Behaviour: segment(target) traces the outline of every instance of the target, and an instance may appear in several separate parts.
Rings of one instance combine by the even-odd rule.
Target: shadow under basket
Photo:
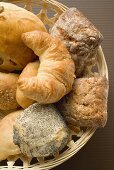
[[[0,169],[5,170],[7,169],[14,170],[24,169],[29,170],[27,169],[34,170],[48,170],[53,168],[59,165],[64,162],[70,158],[80,150],[87,142],[92,136],[96,130],[97,129],[91,128],[86,128],[86,129],[78,131],[79,132],[75,133],[71,131],[71,135],[70,140],[66,147],[59,153],[50,157],[42,158],[35,158],[31,159],[26,157],[22,155],[12,156],[8,158],[8,160],[1,161],[0,164]],[[30,11],[35,11],[35,14],[41,19],[48,29],[50,29],[56,21],[61,14],[63,12],[67,9],[69,8],[60,3],[53,0],[5,0],[2,1],[7,2],[13,3],[22,7]],[[103,52],[101,46],[98,48],[97,55],[97,69],[100,75],[107,77],[108,80],[108,71],[107,66]]]

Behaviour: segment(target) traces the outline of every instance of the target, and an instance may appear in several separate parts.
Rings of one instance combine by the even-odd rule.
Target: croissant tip
[[[22,90],[25,86],[25,80],[23,79],[19,80],[18,79],[17,85],[18,83],[18,87]]]
[[[26,39],[26,33],[23,33],[21,37],[21,38],[24,42]]]

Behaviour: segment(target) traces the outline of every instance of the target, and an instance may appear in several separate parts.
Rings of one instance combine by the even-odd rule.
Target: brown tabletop
[[[108,107],[108,121],[106,127],[102,129],[97,130],[97,131],[89,142],[74,156],[69,160],[61,165],[53,169],[56,170],[114,170],[114,0],[60,0],[58,1],[63,3],[69,7],[76,7],[82,11],[94,24],[102,33],[104,36],[104,41],[102,44],[103,49],[106,59],[108,65],[110,82],[109,102]]]

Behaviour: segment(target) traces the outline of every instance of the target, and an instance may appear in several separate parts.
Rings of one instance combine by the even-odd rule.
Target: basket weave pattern
[[[22,155],[14,156],[9,157],[6,166],[0,166],[0,169],[4,170],[8,169],[7,168],[11,170],[12,168],[15,170],[24,169],[39,170],[47,170],[52,168],[62,163],[67,160],[79,151],[87,142],[92,136],[94,133],[96,129],[92,128],[88,128],[84,131],[81,130],[76,133],[75,133],[71,131],[71,137],[69,142],[66,148],[62,152],[55,155],[51,158],[45,160],[45,158],[37,158],[35,163],[31,165],[30,166],[31,159],[28,158]],[[51,28],[63,11],[64,12],[68,7],[56,1],[52,0],[7,0],[7,2],[15,3],[16,5],[20,5],[26,9],[30,11],[33,11],[33,8],[40,7],[40,9],[41,9],[37,15],[43,22],[46,25],[51,29]],[[104,55],[101,47],[100,46],[97,52],[97,64],[98,72],[101,74],[99,75],[106,76],[108,79],[108,71]],[[17,166],[15,161],[20,158],[23,163],[23,166]],[[47,14],[51,12],[55,12],[54,13],[53,17],[49,18]],[[75,137],[76,139],[73,138]],[[6,0],[2,0],[4,1]],[[15,162],[15,166],[14,165]]]

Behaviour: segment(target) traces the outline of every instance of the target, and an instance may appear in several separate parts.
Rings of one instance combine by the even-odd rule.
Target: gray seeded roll
[[[71,56],[75,62],[76,68],[76,76],[79,77],[83,76],[88,69],[88,65],[90,68],[95,62],[95,53],[98,46],[102,42],[103,38],[102,34],[98,31],[96,27],[77,9],[75,8],[71,8],[67,10],[62,14],[54,25],[50,32],[53,37],[59,37],[65,45],[70,53]]]
[[[59,101],[56,106],[57,106],[59,110],[62,114],[63,116],[66,120],[68,124],[73,126],[90,127],[104,127],[106,123],[107,119],[107,108],[108,88],[108,80],[104,77],[98,76],[94,76],[96,77],[84,78],[80,78],[75,80],[72,91],[66,96]]]
[[[20,147],[21,152],[29,157],[43,157],[47,156],[52,155],[63,149],[67,143],[69,139],[69,131],[65,123],[59,113],[57,109],[52,105],[40,105],[36,103],[24,110],[22,114],[18,117],[14,126],[14,135],[13,140],[14,138],[14,143]]]

